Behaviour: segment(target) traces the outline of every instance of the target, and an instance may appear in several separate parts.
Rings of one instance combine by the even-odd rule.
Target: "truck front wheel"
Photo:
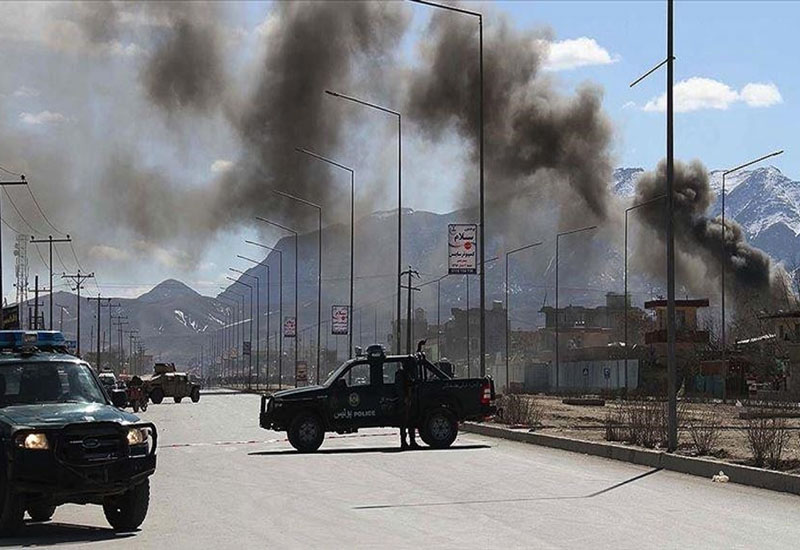
[[[14,493],[11,489],[5,475],[0,480],[0,537],[7,537],[16,534],[23,525],[24,513],[25,511],[22,498],[19,494]]]
[[[112,527],[118,531],[134,531],[142,524],[147,514],[149,506],[149,478],[145,481],[133,487],[121,495],[110,497],[103,503],[103,509],[107,520]]]
[[[190,396],[192,402],[194,403],[198,403],[200,399],[200,391],[198,387],[193,387]]]
[[[163,401],[164,393],[162,389],[156,386],[151,392],[149,396],[150,400],[155,404],[159,404]]]
[[[57,506],[44,504],[36,504],[28,506],[28,513],[32,520],[36,522],[43,522],[48,521],[52,518]]]
[[[298,451],[302,453],[308,453],[316,451],[322,444],[324,437],[324,429],[318,416],[312,413],[301,413],[292,420],[287,433],[290,444]]]
[[[458,422],[452,412],[445,408],[441,407],[433,410],[427,416],[421,428],[421,437],[430,447],[440,449],[450,447],[455,440],[458,434]]]

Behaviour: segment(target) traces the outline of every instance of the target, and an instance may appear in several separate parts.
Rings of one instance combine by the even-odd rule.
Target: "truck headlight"
[[[127,441],[130,446],[134,446],[141,445],[147,443],[150,436],[150,432],[149,428],[143,428],[135,427],[129,429],[127,435]]]
[[[50,447],[48,439],[44,433],[29,433],[25,434],[21,434],[16,438],[17,446],[20,448],[31,450],[48,450]]]

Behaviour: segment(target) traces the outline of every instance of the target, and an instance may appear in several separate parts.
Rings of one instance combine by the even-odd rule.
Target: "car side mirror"
[[[118,408],[124,408],[127,403],[127,395],[125,390],[115,389],[111,389],[111,400],[113,405]]]

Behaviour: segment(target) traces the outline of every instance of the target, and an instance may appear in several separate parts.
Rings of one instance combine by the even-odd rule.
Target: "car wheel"
[[[161,388],[156,387],[152,391],[149,396],[154,404],[160,404],[163,400],[164,396],[164,392]]]
[[[28,507],[27,511],[32,520],[36,522],[44,522],[51,519],[56,509],[55,505],[38,504],[29,506]]]
[[[311,413],[301,413],[295,417],[291,423],[287,434],[290,444],[297,450],[302,453],[308,453],[316,451],[322,444],[324,437],[324,428],[318,416]]]
[[[199,388],[196,387],[192,389],[191,394],[191,399],[193,403],[198,403],[200,399],[200,392]]]
[[[423,440],[430,446],[434,448],[446,448],[452,445],[458,434],[458,423],[452,412],[445,408],[437,408],[428,414],[421,430],[424,434]]]
[[[9,489],[7,480],[4,474],[2,479],[0,479],[0,537],[4,537],[11,536],[17,533],[23,524],[24,514],[24,509],[22,497]]]
[[[174,402],[176,403],[180,403],[182,401],[182,397],[180,396],[175,396],[174,398]]]
[[[137,529],[143,522],[147,514],[149,503],[149,478],[145,481],[133,487],[121,495],[107,498],[103,504],[103,508],[106,519],[113,528],[118,531],[132,531]]]

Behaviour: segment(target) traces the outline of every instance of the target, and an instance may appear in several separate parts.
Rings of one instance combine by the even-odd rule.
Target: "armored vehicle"
[[[153,424],[140,422],[136,416],[119,409],[126,401],[124,390],[105,389],[97,375],[87,363],[68,353],[63,335],[58,332],[0,331],[0,519],[0,537],[13,535],[22,527],[25,512],[35,521],[45,521],[51,518],[57,506],[68,503],[101,505],[108,521],[115,530],[130,531],[139,527],[144,520],[149,506],[149,477],[155,472],[157,432]]]
[[[154,404],[160,404],[165,397],[172,397],[176,403],[180,403],[184,397],[189,397],[193,403],[199,402],[200,396],[200,385],[192,381],[186,373],[176,372],[174,363],[156,363],[154,369],[154,375],[144,380],[147,395]]]

